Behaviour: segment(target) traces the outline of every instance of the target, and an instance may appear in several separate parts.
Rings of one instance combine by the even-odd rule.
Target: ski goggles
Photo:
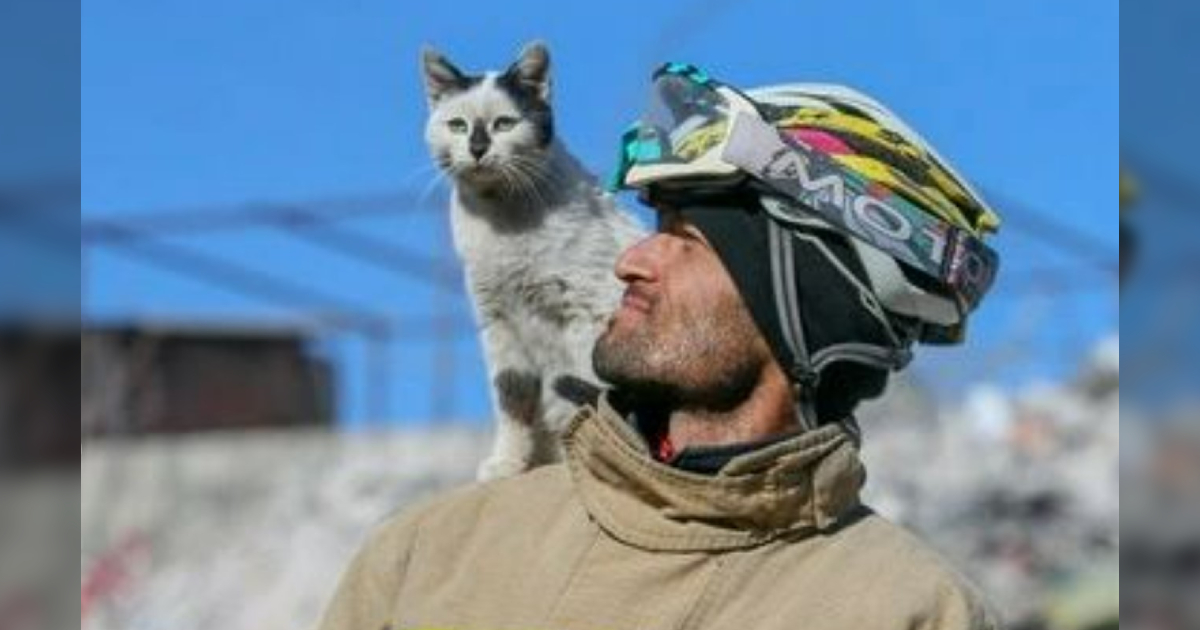
[[[933,279],[949,291],[963,314],[974,310],[995,281],[999,266],[999,255],[971,231],[922,208],[896,189],[896,183],[878,172],[851,169],[816,141],[806,142],[800,134],[782,132],[764,117],[763,110],[779,109],[769,105],[761,107],[744,94],[713,79],[692,65],[675,63],[663,66],[654,74],[652,99],[644,116],[623,135],[620,162],[613,181],[613,189],[650,189],[700,192],[748,183],[783,203],[762,204],[776,222],[793,227],[811,226],[814,218],[843,231]]]

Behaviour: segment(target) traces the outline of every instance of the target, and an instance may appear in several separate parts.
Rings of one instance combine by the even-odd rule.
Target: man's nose
[[[656,277],[656,256],[655,252],[656,244],[659,235],[653,234],[628,247],[618,258],[615,267],[615,274],[618,279],[627,284],[636,281],[653,281]]]

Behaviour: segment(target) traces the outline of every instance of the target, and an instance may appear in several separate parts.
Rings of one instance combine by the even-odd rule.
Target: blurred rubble
[[[1189,630],[1200,627],[1200,600],[1195,595],[1200,589],[1200,427],[1197,422],[1197,410],[1193,409],[1130,424],[1131,443],[1122,454],[1122,490],[1127,495],[1120,563],[1122,576],[1127,578],[1124,616],[1129,628],[1153,630]]]
[[[310,429],[278,430],[88,442],[83,451],[81,477],[81,630],[136,630],[142,628],[264,630],[305,627],[315,619],[349,558],[370,526],[395,510],[470,481],[472,468],[488,447],[487,432],[461,424],[379,434],[339,434]],[[899,379],[884,400],[864,410],[865,455],[870,473],[866,499],[881,512],[919,532],[984,589],[1013,629],[1098,630],[1115,626],[1118,614],[1119,466],[1119,342],[1115,339],[1101,347],[1073,382],[1033,387],[1015,394],[986,386],[978,387],[957,404],[938,404],[915,380]]]
[[[81,629],[278,630],[309,627],[322,609],[340,574],[369,528],[397,509],[471,480],[475,462],[484,455],[488,436],[471,428],[445,428],[388,434],[341,435],[314,429],[197,435],[183,440],[159,437],[130,441],[90,442],[83,452],[81,475]]]
[[[1071,628],[1078,630],[1115,626],[1118,615],[1119,476],[1119,342],[1115,338],[1101,346],[1073,382],[1034,386],[1014,396],[985,384],[970,392],[961,404],[940,408],[926,402],[923,410],[903,407],[904,395],[866,409],[863,420],[865,436],[864,454],[870,473],[866,499],[881,512],[919,532],[981,586],[1012,628]],[[1066,597],[1073,592],[1104,593],[1108,590],[1112,597],[1089,607],[1096,619],[1067,611]],[[917,419],[934,408],[930,418]]]

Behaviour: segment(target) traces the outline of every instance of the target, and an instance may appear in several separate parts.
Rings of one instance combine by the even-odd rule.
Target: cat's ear
[[[470,79],[440,53],[431,47],[427,46],[422,49],[421,58],[426,94],[430,107],[434,106],[447,96],[465,90],[470,84]]]
[[[533,41],[525,46],[514,63],[507,69],[506,74],[514,79],[522,86],[530,90],[544,102],[549,102],[550,96],[550,57],[546,45],[540,41]]]

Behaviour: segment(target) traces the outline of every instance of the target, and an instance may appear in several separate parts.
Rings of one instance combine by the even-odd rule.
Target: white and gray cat
[[[479,479],[503,478],[560,458],[559,434],[576,409],[576,403],[563,396],[562,379],[597,383],[590,358],[594,342],[619,301],[622,288],[612,272],[619,253],[642,236],[641,226],[622,210],[556,137],[550,99],[550,59],[546,47],[537,41],[525,47],[515,62],[504,71],[468,76],[440,54],[427,48],[421,58],[430,111],[425,136],[433,159],[454,183],[450,213],[454,244],[464,266],[484,346],[497,425],[493,451],[477,470]]]

